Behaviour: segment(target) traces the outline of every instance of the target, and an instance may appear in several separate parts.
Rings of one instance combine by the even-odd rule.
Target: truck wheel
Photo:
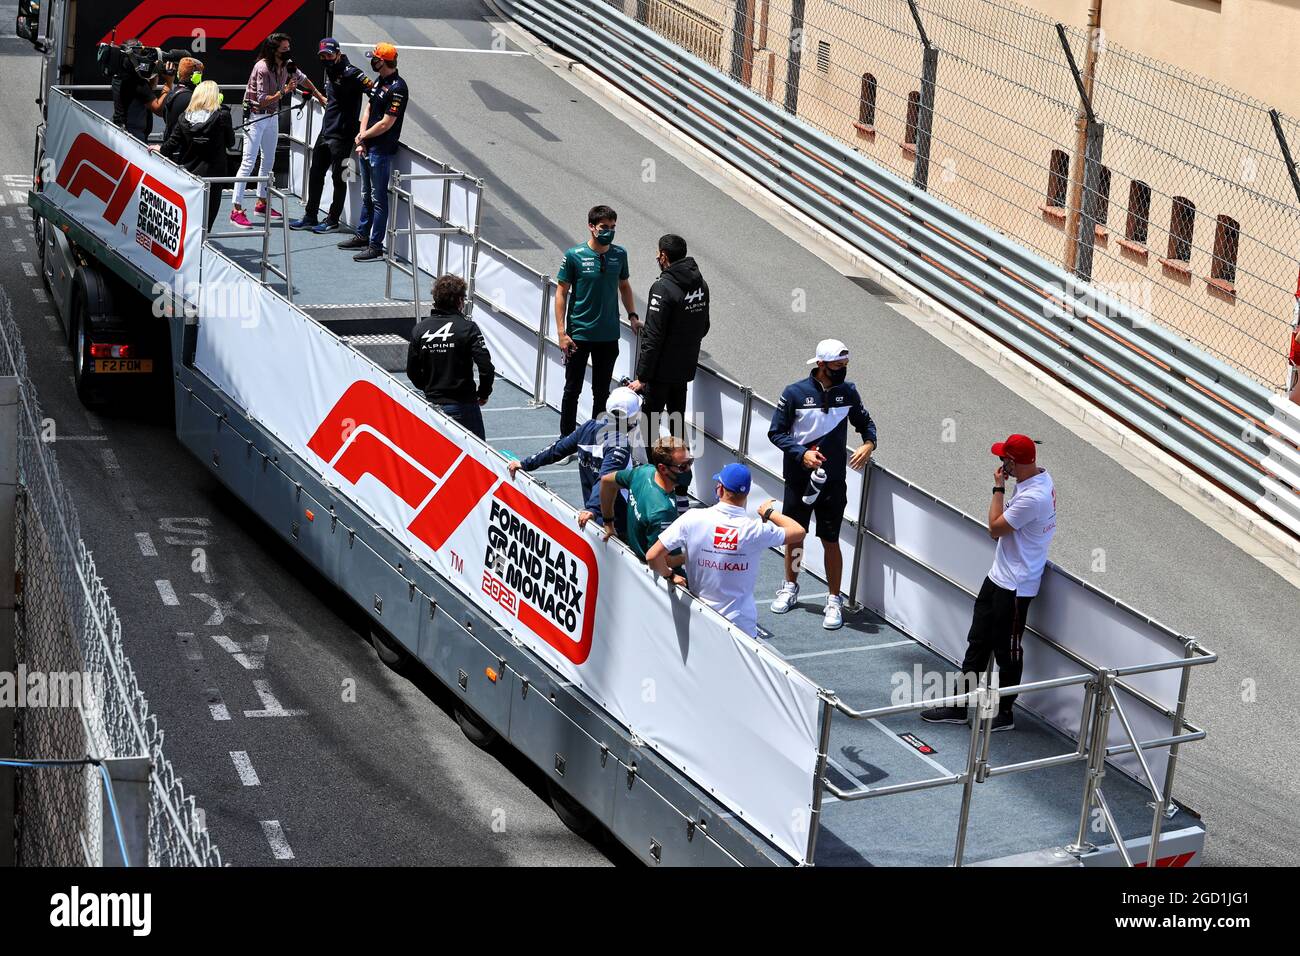
[[[75,385],[78,398],[84,406],[91,409],[103,403],[102,396],[93,383],[94,375],[90,370],[92,360],[89,353],[89,314],[84,297],[77,294],[71,311],[72,319],[71,347],[73,356]]]
[[[381,661],[395,673],[402,674],[406,672],[410,661],[410,654],[388,635],[373,627],[369,631],[369,640]]]
[[[463,704],[458,704],[455,710],[455,714],[458,725],[467,739],[480,748],[487,749],[497,740],[498,734],[471,709]]]
[[[592,838],[600,828],[600,821],[556,783],[548,778],[548,791],[551,804],[562,823],[577,836],[586,839]]]

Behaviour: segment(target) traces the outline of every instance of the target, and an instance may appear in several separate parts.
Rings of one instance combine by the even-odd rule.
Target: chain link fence
[[[1300,252],[1300,207],[1267,105],[1203,77],[1092,37],[1086,27],[1058,25],[1035,9],[999,0],[602,0],[687,48],[790,112],[1004,234],[1085,277],[1093,289],[1115,298],[1269,388],[1285,388]],[[1064,49],[1068,44],[1081,80],[1091,72],[1091,102],[1100,152],[1086,162],[1083,96]],[[681,36],[685,19],[722,37],[706,48]],[[1293,150],[1300,146],[1296,119],[1279,115],[1279,126]],[[1093,225],[1090,254],[1074,252],[1087,227],[1076,227],[1081,218]],[[936,51],[931,70],[925,70],[927,44]],[[1089,45],[1095,45],[1095,66],[1089,71]]]
[[[23,866],[97,866],[103,859],[104,841],[116,839],[112,821],[103,819],[101,774],[94,762],[103,758],[149,756],[149,866],[221,866],[220,855],[203,826],[201,814],[163,753],[163,734],[140,687],[122,644],[121,624],[80,533],[76,507],[61,480],[52,442],[46,441],[46,421],[27,373],[26,358],[9,296],[0,289],[0,375],[15,375],[19,381],[18,434],[18,496],[14,545],[18,578],[16,661],[26,675],[43,674],[45,701],[17,709],[13,757],[34,761],[84,761],[78,765],[29,767],[17,771],[16,856]],[[11,756],[4,741],[0,756]]]

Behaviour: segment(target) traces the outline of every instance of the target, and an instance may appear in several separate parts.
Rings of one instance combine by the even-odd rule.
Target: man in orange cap
[[[353,257],[357,261],[382,261],[389,214],[389,190],[393,158],[398,149],[405,114],[409,98],[409,89],[397,70],[398,49],[390,43],[379,43],[370,53],[370,66],[378,75],[362,113],[361,130],[355,140],[356,151],[361,160],[363,195],[361,215],[355,236],[341,244],[339,248],[363,250]]]
[[[964,684],[957,693],[973,692],[993,656],[999,668],[997,686],[1008,687],[1020,684],[1023,668],[1021,641],[1031,600],[1037,594],[1056,526],[1056,496],[1051,476],[1036,463],[1036,443],[1026,435],[1016,434],[990,448],[1000,463],[995,473],[988,519],[988,532],[997,542],[994,562],[976,600],[962,668]],[[921,712],[922,719],[931,722],[965,723],[968,709],[963,706],[932,707]],[[1015,695],[999,697],[999,711],[990,725],[993,731],[1014,729],[1013,708]],[[1008,500],[1006,482],[1010,478],[1017,482],[1014,491]]]

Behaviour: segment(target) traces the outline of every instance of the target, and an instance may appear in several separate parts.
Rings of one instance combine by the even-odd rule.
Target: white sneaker
[[[775,599],[769,609],[775,614],[783,614],[791,610],[797,603],[799,591],[799,583],[784,582],[778,591]]]
[[[838,596],[832,596],[827,598],[823,621],[823,628],[829,630],[839,629],[843,626],[842,597]]]

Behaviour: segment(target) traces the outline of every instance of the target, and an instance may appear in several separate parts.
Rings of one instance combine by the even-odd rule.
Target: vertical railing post
[[[834,699],[833,694],[830,698],[822,697],[820,718],[818,751],[814,775],[812,801],[807,848],[804,863],[808,865],[814,865],[816,844],[820,826],[820,818],[824,792],[824,781],[829,752],[831,728],[834,709]]]
[[[981,736],[985,731],[984,713],[988,706],[989,690],[982,677],[980,684],[967,699],[966,710],[971,728],[966,765],[963,777],[963,790],[952,867],[962,867],[971,804],[981,750]]]
[[[104,867],[147,867],[149,863],[150,774],[151,762],[149,756],[120,758],[104,758],[101,763],[108,773],[108,782],[102,778],[102,858]],[[122,832],[117,832],[109,799],[109,785]],[[122,855],[124,849],[127,855],[125,860]]]
[[[536,408],[545,407],[544,388],[546,369],[545,362],[550,315],[550,309],[554,292],[550,275],[541,276],[543,289],[541,310],[539,318],[538,341],[534,385],[531,406]]]
[[[1076,841],[1065,849],[1075,856],[1082,856],[1094,850],[1095,846],[1087,840],[1089,820],[1101,780],[1104,776],[1110,711],[1110,690],[1115,680],[1113,672],[1104,669],[1099,671],[1093,686],[1094,708],[1089,738],[1087,766]]]
[[[475,196],[476,197],[469,269],[467,301],[470,305],[471,315],[476,287],[477,268],[480,253],[483,194],[485,183],[483,179],[474,180],[476,189]]]
[[[414,200],[415,182],[413,179],[409,184],[409,189],[407,193],[408,215],[408,256],[410,260],[412,276],[412,293],[413,305],[416,321],[420,321],[421,309],[419,255],[419,235],[416,223],[416,208]],[[471,301],[468,294],[465,302]]]
[[[1160,800],[1154,806],[1153,822],[1148,857],[1148,867],[1154,867],[1158,858],[1158,847],[1161,831],[1172,800],[1173,783],[1180,746],[1176,741],[1170,746],[1166,766],[1165,777]],[[1185,712],[1191,675],[1190,661],[1195,656],[1198,646],[1195,639],[1190,639],[1185,646],[1185,659],[1189,663],[1182,668],[1178,697],[1172,721],[1172,729],[1171,736],[1178,737],[1183,733]]]
[[[749,436],[752,419],[754,393],[751,387],[741,385],[742,397],[742,410],[740,428],[740,435],[738,443],[737,452],[739,459],[743,461],[749,458]]]
[[[858,599],[861,569],[861,553],[866,535],[869,518],[869,497],[875,463],[869,459],[864,472],[858,507],[857,524],[855,531],[850,586],[848,597],[848,608],[855,613],[863,609]]]

